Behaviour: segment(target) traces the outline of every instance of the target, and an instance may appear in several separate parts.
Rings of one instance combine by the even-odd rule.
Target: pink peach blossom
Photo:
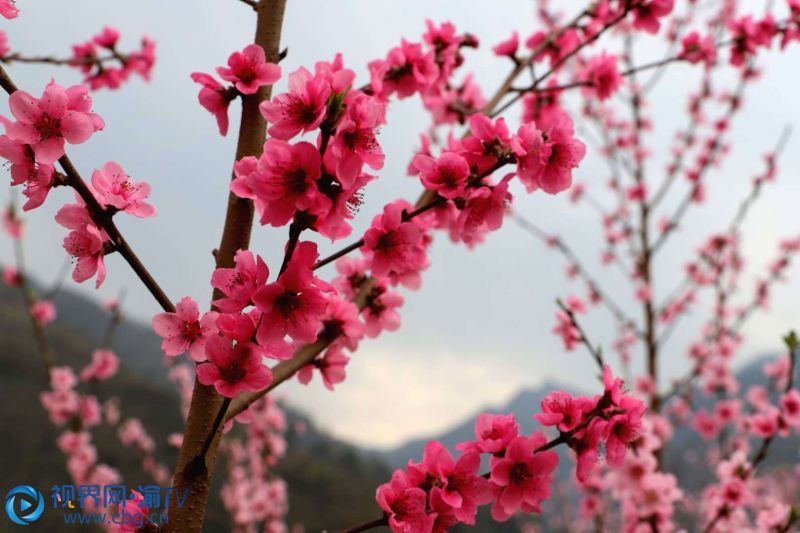
[[[317,129],[325,118],[327,109],[327,103],[331,93],[331,86],[323,74],[314,74],[302,67],[288,75],[288,92],[276,96],[270,101],[264,101],[260,106],[260,110],[265,119],[270,123],[269,134],[276,139],[288,140],[302,132],[306,133]]]
[[[492,517],[498,521],[505,521],[518,510],[539,512],[542,501],[549,498],[551,493],[551,476],[558,463],[558,456],[552,451],[535,452],[536,448],[546,443],[546,438],[540,433],[535,433],[528,437],[516,437],[509,445],[504,456],[492,460],[490,481],[500,489],[492,509]]]
[[[13,19],[18,16],[19,12],[15,5],[15,0],[0,0],[0,14],[7,19]]]
[[[56,309],[54,303],[48,300],[38,300],[30,307],[30,312],[39,326],[44,326],[53,322],[56,318]]]
[[[450,199],[461,197],[464,193],[470,174],[470,169],[465,159],[460,155],[450,152],[445,152],[437,159],[424,155],[415,156],[412,163],[419,173],[420,179],[425,187],[436,192],[443,197]]]
[[[233,345],[230,340],[218,335],[212,335],[207,340],[205,348],[207,361],[203,362],[197,366],[197,378],[203,385],[213,385],[218,393],[231,399],[242,392],[262,390],[273,380],[269,369],[263,364],[260,356],[251,343],[239,342]]]
[[[151,192],[151,186],[145,182],[133,182],[120,165],[115,162],[108,162],[99,170],[94,171],[91,179],[92,185],[100,200],[105,205],[141,218],[151,217],[156,215],[156,209],[145,201]]]
[[[219,131],[222,136],[226,136],[229,125],[228,109],[231,101],[235,98],[234,92],[229,91],[210,75],[205,73],[196,72],[191,74],[191,78],[194,82],[202,85],[198,97],[199,103],[208,111],[213,114],[217,122]]]
[[[326,300],[311,269],[318,256],[315,245],[309,241],[298,244],[292,259],[284,273],[274,282],[259,288],[253,295],[253,300],[257,308],[265,314],[257,333],[259,344],[264,345],[281,340],[287,335],[298,341],[313,342],[316,338],[326,307]]]
[[[109,349],[98,349],[93,352],[91,362],[80,373],[80,377],[82,381],[88,381],[93,379],[100,380],[106,380],[114,376],[117,372],[119,368],[119,359],[113,351]]]
[[[234,83],[238,91],[246,95],[253,94],[262,86],[274,84],[281,77],[281,68],[277,65],[267,62],[264,50],[260,45],[252,44],[247,46],[240,52],[233,52],[229,58],[227,67],[219,67],[215,70],[222,79]]]
[[[269,274],[269,270],[266,264],[260,256],[256,256],[248,250],[240,250],[235,253],[234,268],[219,268],[212,274],[211,283],[212,287],[219,290],[224,296],[214,301],[214,306],[219,310],[226,313],[237,312],[252,304],[252,297],[254,292],[266,283]]]
[[[7,135],[14,140],[30,145],[38,163],[48,165],[53,163],[64,155],[64,143],[80,144],[86,141],[96,130],[97,123],[91,114],[83,110],[76,109],[72,104],[70,91],[75,88],[66,89],[52,81],[46,87],[41,98],[38,99],[23,91],[16,91],[10,96],[9,105],[12,113],[17,120],[6,124]]]
[[[177,356],[188,350],[193,360],[199,362],[205,360],[205,344],[207,339],[216,333],[217,329],[214,323],[218,314],[214,312],[207,312],[201,318],[197,304],[192,298],[186,297],[177,302],[175,313],[160,313],[153,318],[152,325],[155,332],[163,338],[161,348],[167,356]]]

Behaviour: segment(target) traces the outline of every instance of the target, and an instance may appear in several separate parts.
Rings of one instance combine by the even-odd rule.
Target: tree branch
[[[67,155],[65,153],[58,161],[65,173],[65,184],[73,188],[83,200],[94,223],[106,231],[110,238],[115,250],[125,259],[165,312],[174,312],[175,307],[124,238],[113,221],[112,216],[96,199]],[[0,67],[0,86],[10,95],[19,90],[1,65]]]
[[[187,501],[180,507],[173,500],[169,510],[169,524],[165,526],[165,531],[198,532],[202,529],[221,432],[214,425],[214,417],[223,408],[224,400],[215,390],[196,381],[193,392],[183,440],[173,483],[173,487],[182,492],[188,489]],[[216,268],[225,268],[233,266],[235,253],[239,250],[249,248],[254,212],[253,202],[240,198],[231,192],[228,196],[228,204],[221,241],[216,254]],[[242,115],[235,159],[239,160],[246,156],[260,157],[266,136],[266,123],[259,110],[259,104],[271,96],[272,86],[263,87],[255,94],[242,96]],[[280,55],[280,40],[286,0],[260,0],[256,6],[257,18],[254,42],[265,50],[267,61],[277,63]],[[204,449],[210,435],[211,440],[200,469],[193,461]],[[215,298],[220,296],[215,290]]]

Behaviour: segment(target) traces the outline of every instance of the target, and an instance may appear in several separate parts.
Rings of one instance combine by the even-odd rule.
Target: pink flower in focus
[[[25,184],[24,195],[29,198],[22,210],[27,211],[42,205],[53,185],[54,177],[53,165],[40,163],[35,160],[34,154],[28,145],[13,139],[6,135],[0,135],[0,155],[11,163],[10,173],[12,185]],[[0,120],[8,128],[11,122],[0,116]]]
[[[71,101],[75,87],[67,89],[51,81],[44,90],[42,97],[38,99],[23,91],[18,90],[10,96],[9,105],[12,113],[18,122],[7,122],[6,127],[7,135],[12,139],[31,146],[38,163],[50,165],[64,155],[65,142],[72,144],[82,144],[98,129],[94,117],[89,113],[82,110],[76,110]],[[89,107],[92,101],[87,97]]]
[[[133,182],[117,162],[108,162],[99,170],[94,171],[91,179],[93,187],[98,194],[101,202],[105,205],[141,218],[151,217],[156,214],[156,208],[145,202],[151,191],[150,185],[145,182]]]
[[[606,443],[606,460],[611,467],[618,467],[622,465],[629,446],[641,436],[644,431],[642,417],[647,408],[643,401],[626,395],[617,405],[625,412],[611,417],[607,425],[608,436]]]
[[[529,193],[539,188],[550,194],[555,194],[569,188],[572,182],[572,169],[576,168],[585,155],[585,145],[574,137],[574,127],[571,119],[562,113],[549,127],[546,131],[540,131],[532,124],[524,124],[519,129],[514,152],[517,156],[519,177]]]
[[[591,410],[594,406],[584,398],[574,398],[569,393],[562,391],[554,391],[549,394],[542,400],[541,405],[542,413],[533,415],[543,426],[557,426],[559,431],[566,432],[572,430],[581,423],[584,412]]]
[[[227,313],[233,313],[238,312],[251,304],[253,293],[266,283],[269,273],[268,267],[260,256],[255,256],[248,250],[240,250],[236,252],[234,260],[235,264],[234,268],[219,268],[212,274],[211,283],[212,287],[219,290],[225,296],[214,301],[214,306],[220,311]]]
[[[56,318],[56,309],[54,304],[48,300],[38,300],[31,306],[30,311],[31,314],[40,327],[52,323]]]
[[[545,444],[547,440],[542,433],[535,433],[528,437],[516,437],[509,445],[504,456],[492,459],[490,480],[500,489],[492,509],[492,517],[496,520],[502,522],[506,520],[518,510],[525,512],[540,512],[540,503],[551,496],[551,475],[558,463],[558,457],[554,452],[548,451],[536,453],[534,449]]]
[[[287,335],[298,341],[311,342],[315,340],[326,309],[326,300],[319,287],[311,269],[318,256],[316,245],[310,242],[303,242],[298,244],[287,269],[275,282],[259,288],[252,297],[256,307],[264,313],[257,335],[259,344],[266,346],[272,342],[281,340]]]
[[[276,139],[288,140],[300,133],[307,133],[318,128],[326,116],[327,103],[332,91],[328,82],[323,75],[314,75],[306,69],[302,67],[288,75],[288,92],[261,103],[260,110],[265,119],[270,123],[269,134]]]
[[[439,441],[431,441],[425,446],[423,463],[428,473],[441,480],[441,486],[435,489],[440,495],[443,502],[454,510],[455,519],[469,525],[474,525],[478,506],[491,502],[492,496],[491,484],[479,475],[479,471],[481,463],[480,454],[474,451],[464,452],[456,461],[447,449]]]
[[[385,99],[396,92],[399,99],[408,97],[418,91],[424,93],[433,86],[439,76],[439,70],[435,60],[435,51],[424,52],[420,43],[411,43],[403,39],[401,45],[390,50],[385,60],[374,60],[368,64],[371,80],[371,87],[374,93]]]
[[[100,230],[90,223],[83,227],[72,231],[64,238],[63,245],[65,250],[77,260],[72,276],[73,280],[80,283],[97,275],[95,287],[99,287],[105,279],[106,273],[104,258],[106,252],[105,245],[107,238],[104,231]]]
[[[323,356],[316,359],[311,363],[302,367],[298,372],[297,376],[300,383],[306,385],[312,380],[314,368],[320,371],[325,387],[332,392],[335,385],[343,382],[346,377],[345,368],[350,359],[342,350],[340,347],[334,347],[327,350]]]
[[[177,302],[175,313],[160,313],[153,318],[152,325],[155,332],[163,338],[161,348],[167,356],[177,356],[188,350],[193,360],[199,362],[205,360],[205,344],[208,337],[217,333],[217,329],[214,323],[218,314],[214,312],[207,312],[200,318],[199,309],[195,301],[190,297],[186,297]]]
[[[508,190],[508,184],[513,174],[508,174],[498,184],[485,186],[469,189],[465,205],[459,212],[456,223],[458,236],[461,240],[469,245],[480,241],[484,233],[488,231],[494,231],[500,228],[512,197]]]
[[[463,196],[470,174],[469,166],[463,157],[453,152],[445,152],[437,159],[424,155],[416,155],[412,161],[412,165],[418,170],[422,183],[426,188],[434,191],[445,198],[454,199]]]
[[[614,376],[610,367],[607,363],[603,368],[603,376],[602,374],[604,389],[604,396],[615,406],[620,404],[624,396],[623,386],[624,384],[623,380]]]
[[[257,391],[267,387],[272,380],[272,375],[269,369],[263,364],[259,353],[251,343],[245,342],[239,342],[233,345],[229,339],[218,335],[211,335],[206,342],[206,355],[207,361],[200,364],[196,368],[198,380],[205,385],[213,385],[218,393],[228,398],[232,398],[242,392]]]
[[[319,152],[315,146],[304,141],[293,145],[277,139],[268,139],[264,145],[263,154],[259,161],[257,174],[251,178],[247,178],[247,183],[257,198],[264,203],[261,219],[261,223],[279,227],[290,221],[297,211],[305,211],[315,206],[320,199],[320,195],[315,183],[321,176]]]
[[[392,476],[391,481],[378,487],[375,495],[379,506],[389,517],[389,525],[394,533],[431,533],[436,515],[427,513],[427,496],[425,491],[411,484],[406,473],[401,470],[396,470]]]
[[[365,94],[359,91],[350,91],[345,98],[345,114],[337,126],[335,134],[325,155],[327,167],[336,168],[336,176],[345,188],[351,187],[365,165],[374,170],[380,170],[383,166],[385,157],[376,136],[378,127],[384,122],[384,111],[385,105],[376,98]]]
[[[331,296],[328,300],[326,314],[322,323],[322,329],[319,334],[318,340],[324,340],[335,346],[343,346],[352,351],[356,350],[360,341],[364,335],[364,326],[359,319],[359,307],[354,303],[336,296]]]
[[[419,227],[413,221],[403,222],[404,214],[407,209],[411,209],[411,205],[403,201],[396,201],[385,206],[383,214],[375,217],[370,228],[365,232],[361,251],[370,262],[373,275],[379,278],[387,277],[391,274],[402,275],[408,272],[418,271],[425,267],[427,263],[423,241],[423,234]]]
[[[367,298],[366,306],[362,313],[362,317],[364,321],[365,333],[367,337],[374,338],[378,336],[383,330],[390,331],[394,331],[398,329],[400,325],[400,316],[396,309],[400,307],[404,302],[404,297],[398,292],[388,290],[386,280],[379,280],[374,286]]]
[[[215,70],[222,79],[234,83],[238,91],[245,95],[254,94],[262,86],[274,84],[281,76],[281,66],[266,62],[266,55],[263,48],[255,43],[245,47],[241,52],[237,51],[230,55],[228,61],[228,67],[219,67]]]
[[[202,85],[202,87],[198,95],[198,99],[201,106],[214,115],[218,125],[219,131],[222,136],[226,136],[229,125],[228,108],[235,95],[233,92],[228,90],[214,78],[208,74],[196,72],[191,74],[191,80]]]
[[[489,171],[500,159],[508,156],[511,150],[512,137],[504,118],[493,120],[480,112],[470,115],[469,122],[470,135],[463,139],[461,143],[464,149],[461,154],[466,158],[470,168],[480,174]]]
[[[462,443],[456,446],[457,449],[466,452],[472,450],[478,451],[480,453],[487,453],[501,455],[512,441],[518,436],[519,427],[513,415],[514,414],[502,415],[496,415],[484,413],[477,417],[475,427],[475,431],[476,441]]]

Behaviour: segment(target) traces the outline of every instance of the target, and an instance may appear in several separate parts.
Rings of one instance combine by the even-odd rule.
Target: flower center
[[[512,468],[510,474],[510,479],[512,484],[517,485],[523,485],[534,477],[525,463],[516,463]]]
[[[201,330],[199,322],[195,321],[196,322],[184,322],[182,325],[182,329],[181,336],[185,339],[191,342],[197,339],[201,336]]]
[[[299,293],[295,292],[287,291],[276,298],[274,308],[286,318],[290,316],[295,312],[301,308],[301,302],[299,297]]]
[[[243,380],[245,375],[244,369],[239,366],[235,365],[230,367],[225,367],[219,368],[219,372],[222,377],[226,382],[231,383],[237,383]]]
[[[35,129],[40,135],[41,140],[45,140],[54,137],[60,136],[61,130],[60,119],[55,119],[46,114],[43,113],[36,124]]]

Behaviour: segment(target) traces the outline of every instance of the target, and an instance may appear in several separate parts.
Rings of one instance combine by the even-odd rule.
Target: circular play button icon
[[[28,525],[34,522],[42,515],[44,508],[44,499],[41,493],[33,487],[25,485],[13,487],[7,494],[5,508],[7,514],[10,519],[17,524],[22,525]]]

